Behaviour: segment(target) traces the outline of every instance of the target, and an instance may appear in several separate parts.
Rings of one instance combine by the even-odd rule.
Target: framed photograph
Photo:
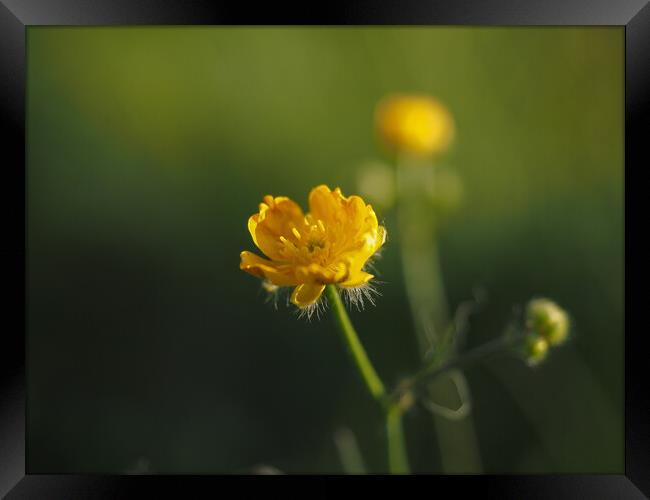
[[[482,492],[493,498],[645,498],[650,494],[647,367],[642,328],[630,328],[643,311],[644,290],[628,291],[641,276],[627,261],[640,244],[629,224],[640,211],[629,208],[648,160],[643,127],[648,121],[650,10],[645,0],[593,4],[584,0],[539,2],[352,2],[344,6],[260,7],[224,2],[165,2],[0,0],[0,86],[5,185],[7,288],[0,401],[0,493],[8,498],[131,498],[158,492],[176,495],[229,481],[266,489],[272,484],[328,492],[362,480],[366,486],[401,491],[410,480],[431,491]]]

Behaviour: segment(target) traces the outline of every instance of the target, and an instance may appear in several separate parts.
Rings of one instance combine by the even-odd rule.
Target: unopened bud
[[[527,306],[526,319],[526,325],[529,331],[542,337],[551,345],[558,345],[562,343],[567,339],[569,331],[569,319],[567,313],[554,302],[546,298],[532,299]]]
[[[524,349],[524,354],[526,361],[529,366],[533,366],[542,362],[546,357],[548,353],[549,345],[545,338],[536,334],[532,334],[526,337]]]

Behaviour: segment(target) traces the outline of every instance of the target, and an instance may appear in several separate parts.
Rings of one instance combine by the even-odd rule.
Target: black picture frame
[[[385,478],[371,477],[357,478],[363,485],[400,490],[414,481],[434,494],[446,489],[457,495],[477,490],[494,498],[643,498],[650,493],[650,404],[644,328],[631,335],[633,321],[643,314],[645,294],[639,284],[643,275],[638,257],[643,250],[641,238],[634,236],[633,225],[640,217],[632,207],[641,185],[639,172],[650,166],[645,126],[650,120],[650,7],[647,0],[525,0],[458,1],[417,0],[399,1],[381,0],[292,4],[186,0],[113,0],[0,0],[0,106],[4,175],[2,201],[6,241],[2,251],[7,295],[3,303],[4,328],[1,339],[0,388],[0,493],[10,498],[121,498],[161,492],[186,497],[188,488],[216,486],[215,481],[229,482],[243,494],[243,478],[235,476],[92,476],[31,474],[26,465],[25,442],[25,275],[26,263],[25,208],[25,30],[31,25],[243,25],[271,24],[386,25],[613,25],[625,27],[625,255],[635,266],[625,265],[626,302],[625,313],[625,475],[507,476],[420,476]],[[347,488],[354,478],[317,476],[310,479],[309,491],[321,495],[338,488]],[[291,478],[246,477],[255,488],[267,488],[270,481],[284,486],[296,484]]]

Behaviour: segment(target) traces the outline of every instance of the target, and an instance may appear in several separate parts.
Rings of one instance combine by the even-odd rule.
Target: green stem
[[[449,360],[439,365],[435,364],[425,367],[413,376],[406,380],[392,393],[388,396],[388,401],[397,401],[407,392],[416,390],[437,378],[455,369],[464,368],[472,364],[483,360],[498,353],[510,351],[512,347],[523,339],[523,336],[504,336],[488,342],[469,351],[459,356]]]
[[[448,320],[448,308],[440,264],[436,234],[438,230],[432,205],[426,190],[423,186],[428,185],[435,174],[435,168],[427,162],[419,163],[412,159],[402,158],[397,165],[396,179],[398,192],[397,215],[402,265],[407,296],[414,322],[415,331],[422,354],[441,343]]]
[[[335,286],[331,284],[327,286],[327,294],[332,306],[335,318],[357,367],[367,387],[373,398],[380,402],[385,395],[385,389],[383,384],[376,372],[365,351],[352,324],[339,294]]]
[[[439,226],[427,187],[435,189],[436,168],[431,162],[404,157],[398,159],[396,168],[398,227],[405,286],[413,318],[413,322],[422,357],[432,349],[439,351],[449,340],[444,333],[448,330],[449,312],[441,269],[436,234]],[[479,451],[471,416],[453,422],[439,415],[432,415],[438,437],[443,471],[454,473],[475,473],[481,470]],[[446,405],[457,398],[457,387],[448,377],[439,377],[427,387],[428,397],[442,405]]]
[[[389,470],[391,474],[405,474],[409,473],[409,465],[405,445],[402,421],[403,409],[397,404],[388,407],[386,414],[386,421],[388,449]]]
[[[372,397],[381,404],[385,412],[388,448],[389,472],[394,473],[408,473],[409,469],[402,425],[403,408],[401,407],[399,399],[392,403],[386,404],[386,391],[382,382],[369,359],[347,313],[336,286],[329,284],[327,288],[327,296],[331,303],[336,321],[357,367]]]
[[[355,437],[351,430],[344,428],[337,431],[334,436],[335,444],[339,453],[339,457],[345,474],[366,474],[367,470]]]

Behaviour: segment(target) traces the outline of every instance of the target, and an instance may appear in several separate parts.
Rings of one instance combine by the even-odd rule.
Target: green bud
[[[526,315],[526,326],[532,332],[543,337],[549,344],[554,346],[562,343],[567,339],[569,331],[569,319],[567,313],[554,302],[545,298],[532,299],[528,304]]]
[[[546,357],[548,353],[549,345],[546,339],[540,335],[532,334],[526,337],[524,349],[524,353],[526,361],[529,366],[533,366],[542,362]]]

